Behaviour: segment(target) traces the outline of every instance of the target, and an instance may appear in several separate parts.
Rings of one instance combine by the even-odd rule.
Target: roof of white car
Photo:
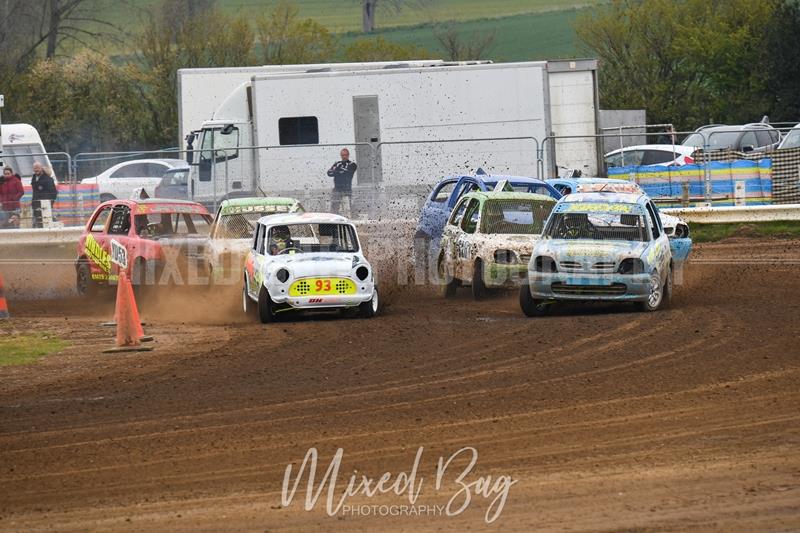
[[[636,193],[620,192],[580,192],[567,195],[562,198],[558,203],[574,203],[581,202],[604,203],[638,203],[647,196],[641,192]]]
[[[148,158],[146,159],[134,159],[125,161],[118,163],[113,166],[108,168],[107,170],[117,167],[131,164],[146,163],[159,163],[168,165],[174,168],[184,167],[188,168],[189,167],[188,163],[184,160],[172,158]]]
[[[292,213],[267,215],[259,219],[259,224],[271,226],[307,223],[305,224],[346,223],[350,222],[347,218],[340,215],[329,213],[318,213],[310,212],[308,213]]]
[[[696,148],[679,144],[648,144],[644,145],[640,145],[630,146],[611,151],[604,155],[606,157],[623,151],[644,150],[656,150],[671,151],[688,155],[694,152]]]

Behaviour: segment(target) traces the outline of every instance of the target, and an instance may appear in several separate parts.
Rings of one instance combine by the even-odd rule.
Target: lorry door
[[[356,143],[369,143],[373,146],[355,145],[355,161],[359,167],[356,174],[358,184],[378,183],[382,181],[382,171],[380,154],[377,149],[377,145],[380,141],[380,125],[378,96],[353,96],[354,136]]]

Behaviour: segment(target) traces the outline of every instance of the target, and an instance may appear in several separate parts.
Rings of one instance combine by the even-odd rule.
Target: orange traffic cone
[[[104,351],[104,353],[133,351],[151,351],[152,347],[141,346],[141,339],[144,335],[140,321],[132,286],[123,270],[119,275],[115,314],[117,324],[116,329],[116,347]]]
[[[0,319],[6,319],[11,317],[9,313],[4,291],[4,282],[1,273],[0,276]]]

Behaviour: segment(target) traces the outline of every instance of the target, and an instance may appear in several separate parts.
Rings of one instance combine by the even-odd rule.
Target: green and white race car
[[[460,285],[470,285],[475,299],[481,299],[489,288],[505,288],[518,286],[527,278],[527,265],[533,248],[556,201],[552,197],[538,194],[502,191],[504,192],[474,192],[464,195],[451,214],[444,229],[437,262],[439,278],[445,296],[452,296]]]
[[[203,262],[211,282],[217,284],[229,284],[238,283],[245,258],[252,243],[253,233],[259,219],[269,215],[304,212],[303,206],[296,199],[281,197],[249,197],[224,200],[219,206],[212,227],[208,244],[204,252]]]

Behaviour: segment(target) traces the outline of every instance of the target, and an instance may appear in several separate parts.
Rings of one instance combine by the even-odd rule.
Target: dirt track
[[[98,353],[112,340],[96,323],[112,314],[110,306],[80,310],[71,302],[11,302],[15,319],[1,329],[48,329],[71,339],[74,346],[28,367],[0,367],[0,528],[9,529],[262,529],[482,529],[489,502],[478,496],[460,516],[394,517],[325,515],[323,500],[312,512],[302,510],[304,483],[289,508],[279,506],[285,465],[300,462],[310,446],[320,449],[320,477],[338,447],[344,448],[339,493],[354,470],[372,477],[411,470],[418,447],[425,446],[418,475],[425,479],[417,504],[445,504],[456,491],[451,474],[440,491],[434,491],[436,459],[473,445],[480,455],[471,477],[510,475],[516,480],[496,527],[521,530],[652,529],[784,530],[800,528],[800,298],[800,252],[796,242],[737,242],[699,247],[669,310],[643,315],[624,307],[569,308],[544,319],[524,319],[512,294],[474,304],[465,290],[449,302],[422,291],[403,292],[377,319],[300,320],[268,326],[217,318],[229,312],[238,317],[238,294],[227,304],[162,300],[143,309],[147,332],[156,336],[156,352],[115,357]],[[353,498],[351,504],[408,504],[408,498],[392,495]],[[729,264],[733,258],[746,258],[746,265]]]

